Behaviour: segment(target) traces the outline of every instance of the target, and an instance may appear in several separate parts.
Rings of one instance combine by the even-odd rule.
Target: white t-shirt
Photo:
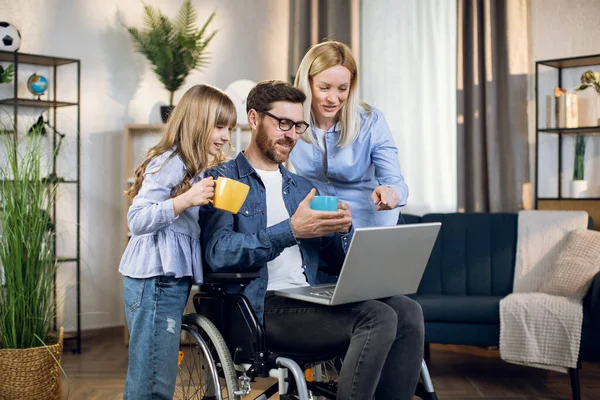
[[[327,166],[328,168],[327,161],[327,153],[326,140],[325,136],[327,133],[327,131],[318,128],[313,126],[312,128],[312,132],[313,132],[317,140],[318,145],[321,150],[321,154],[322,162],[324,167],[324,171],[327,171]]]
[[[303,262],[301,252],[298,244],[283,250],[281,254],[273,260],[267,263],[269,277],[268,282],[267,290],[276,290],[304,286],[308,286],[307,280],[303,270]],[[290,216],[285,205],[282,193],[282,177],[281,173],[278,169],[273,171],[256,170],[262,181],[265,187],[266,204],[267,212],[267,228],[290,218]]]

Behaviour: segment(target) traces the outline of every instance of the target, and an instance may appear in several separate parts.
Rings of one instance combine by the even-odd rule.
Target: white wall
[[[120,294],[122,281],[117,269],[123,249],[123,227],[122,196],[124,176],[122,172],[122,134],[124,123],[154,123],[160,120],[158,107],[168,102],[168,95],[149,68],[144,57],[134,52],[127,33],[121,24],[141,26],[143,19],[143,5],[141,1],[119,0],[22,0],[0,3],[0,19],[12,23],[20,29],[23,40],[20,51],[24,53],[35,53],[81,59],[82,71],[81,127],[82,143],[82,196],[81,242],[82,248],[82,329],[92,329],[123,324],[123,308]],[[203,72],[194,72],[175,96],[176,102],[188,87],[198,83],[209,83],[224,89],[233,80],[245,78],[257,81],[265,79],[287,79],[288,29],[288,0],[192,0],[198,12],[198,24],[202,23],[212,10],[218,11],[211,27],[219,30],[210,47],[212,62]],[[58,244],[60,254],[73,254],[74,223],[72,218],[75,201],[74,191],[65,190],[60,197]],[[74,267],[64,264],[59,279],[59,295],[64,301],[64,323],[67,330],[75,327]],[[157,7],[170,16],[176,16],[182,1],[146,0],[147,4]],[[60,110],[59,127],[74,123],[75,115],[71,110]],[[59,85],[62,93],[72,93],[74,80],[60,76]],[[68,176],[76,170],[72,159],[61,171]],[[74,151],[74,140],[65,142],[64,154]],[[38,68],[39,73],[50,75],[47,71]]]
[[[530,42],[531,60],[529,82],[529,137],[531,153],[531,181],[535,182],[534,168],[535,156],[535,62],[540,60],[600,54],[600,0],[530,0]],[[557,196],[556,183],[557,176],[556,141],[546,136],[540,139],[540,161],[543,165],[540,170],[540,196]],[[594,186],[590,191],[593,196],[600,197],[600,136],[588,138],[585,172],[587,181]],[[572,179],[573,167],[573,149],[574,137],[566,139],[563,151],[563,196],[568,195],[568,182]],[[572,91],[579,81],[580,74],[589,68],[584,68],[565,74],[563,87]],[[540,80],[540,88],[543,89],[557,82],[546,73]],[[541,105],[540,112],[541,123],[545,122],[545,105]],[[600,66],[594,66],[593,71],[600,71]]]

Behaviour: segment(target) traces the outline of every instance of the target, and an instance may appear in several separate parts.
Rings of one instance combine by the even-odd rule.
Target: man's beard
[[[289,146],[291,151],[295,145],[295,141],[288,137],[284,137],[276,141],[270,140],[262,122],[257,126],[256,141],[257,146],[266,158],[277,164],[281,164],[287,161],[289,157],[289,153],[284,153],[276,151],[276,144]]]

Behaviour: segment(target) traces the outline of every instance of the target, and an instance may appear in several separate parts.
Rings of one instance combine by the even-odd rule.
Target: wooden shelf
[[[67,257],[57,256],[53,258],[55,261],[60,263],[71,262],[77,262],[79,258],[75,257]]]
[[[538,200],[555,201],[561,201],[565,200],[572,201],[600,201],[600,198],[595,198],[597,197],[591,198],[574,198],[564,197],[560,198],[556,197],[539,197]]]
[[[593,56],[587,56],[557,59],[537,61],[537,64],[543,65],[556,68],[570,68],[591,66],[600,65],[600,55],[595,55]]]
[[[80,182],[77,180],[66,180],[62,178],[60,178],[57,180],[48,181],[48,177],[44,177],[43,179],[42,177],[42,182],[49,185],[56,184],[76,184]],[[15,181],[11,179],[5,180],[0,178],[0,182],[13,182]],[[29,182],[33,182],[30,179]]]
[[[16,52],[0,51],[0,61],[9,62],[15,62],[15,59],[17,56],[19,64],[27,64],[49,66],[57,66],[75,63],[79,63],[79,60],[72,59],[60,57],[45,56]]]
[[[538,198],[538,204],[537,209],[542,210],[572,210],[577,211],[581,210],[587,212],[594,222],[594,230],[600,231],[600,199],[550,199]],[[581,201],[583,200],[589,200],[587,201]]]
[[[560,133],[568,135],[580,134],[593,135],[600,135],[600,126],[588,126],[590,127],[567,128],[547,128],[537,130],[543,133],[552,133],[556,134]]]
[[[32,107],[45,108],[58,107],[75,106],[79,104],[75,102],[56,101],[50,100],[24,99],[26,98],[6,98],[4,99],[0,99],[0,104],[7,105],[16,105],[24,107]]]
[[[125,126],[126,134],[133,134],[156,133],[160,133],[166,124],[129,124]]]

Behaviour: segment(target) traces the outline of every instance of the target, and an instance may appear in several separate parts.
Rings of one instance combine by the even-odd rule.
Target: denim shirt
[[[322,142],[316,145],[299,140],[289,157],[297,174],[310,180],[321,194],[337,196],[351,206],[354,227],[396,225],[400,212],[400,207],[406,205],[408,197],[408,187],[402,174],[398,157],[398,151],[388,125],[382,112],[374,107],[369,113],[361,106],[358,111],[360,119],[360,130],[356,140],[341,148],[337,144],[341,130],[338,122],[326,132],[313,127],[303,135],[312,135],[317,143]],[[381,185],[391,186],[398,193],[400,200],[398,206],[394,210],[378,211],[371,197],[373,189]]]
[[[218,177],[223,176],[237,180],[251,186],[248,195],[239,212],[234,214],[217,209],[210,205],[200,207],[199,220],[201,231],[201,245],[205,267],[214,272],[258,272],[261,276],[246,286],[232,285],[228,290],[233,293],[243,293],[248,299],[258,317],[262,321],[264,309],[264,300],[268,283],[268,272],[267,263],[277,257],[285,248],[298,244],[302,255],[304,272],[310,285],[320,284],[317,275],[320,257],[324,258],[329,265],[341,266],[347,250],[353,230],[346,234],[334,234],[308,239],[296,239],[292,233],[290,218],[267,228],[266,202],[265,189],[259,176],[241,151],[236,158],[206,171],[206,176]],[[283,180],[282,193],[285,205],[290,215],[294,214],[299,204],[314,186],[309,181],[292,173],[280,165]]]

